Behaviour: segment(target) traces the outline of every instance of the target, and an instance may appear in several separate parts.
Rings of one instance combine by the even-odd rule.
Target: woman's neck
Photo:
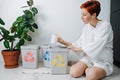
[[[96,18],[97,19],[94,19],[89,23],[95,28],[98,22],[99,20],[100,22],[100,20]]]

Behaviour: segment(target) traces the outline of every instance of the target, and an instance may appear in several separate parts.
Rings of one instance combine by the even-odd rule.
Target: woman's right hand
[[[73,44],[69,42],[64,40],[59,34],[56,34],[56,36],[57,42],[58,42],[64,45],[69,46]]]
[[[56,34],[57,43],[58,42],[62,44],[64,43],[64,41],[62,37],[58,34]]]

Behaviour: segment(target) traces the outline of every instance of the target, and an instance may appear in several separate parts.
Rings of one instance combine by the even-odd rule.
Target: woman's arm
[[[72,43],[64,40],[60,35],[56,34],[57,42],[58,42],[67,46],[67,47],[72,45]]]
[[[76,47],[72,45],[73,46],[68,46],[68,48],[75,52],[79,52],[83,51],[81,47]]]
[[[64,40],[60,35],[56,34],[57,41],[62,44],[66,45],[67,47],[68,48],[75,52],[81,52],[82,50],[83,49],[79,47],[75,47],[74,45],[71,45],[73,44],[69,42]]]

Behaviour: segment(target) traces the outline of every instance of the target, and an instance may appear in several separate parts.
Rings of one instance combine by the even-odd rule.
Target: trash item
[[[57,44],[57,39],[55,34],[53,34],[51,38],[51,44]]]

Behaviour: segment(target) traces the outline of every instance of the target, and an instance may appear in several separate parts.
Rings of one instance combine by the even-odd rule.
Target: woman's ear
[[[93,13],[92,16],[96,18],[96,13]]]

